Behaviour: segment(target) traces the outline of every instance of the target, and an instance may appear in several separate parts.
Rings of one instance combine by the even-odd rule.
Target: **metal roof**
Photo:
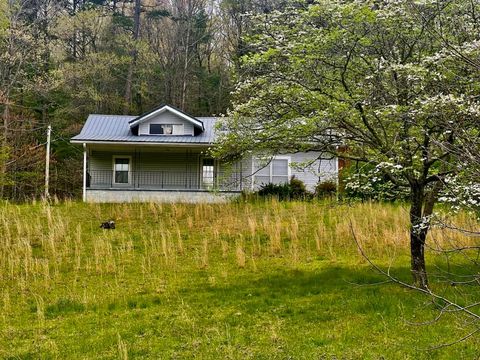
[[[178,144],[184,143],[193,144],[212,144],[215,140],[215,125],[217,118],[213,117],[198,117],[196,118],[204,123],[204,131],[200,134],[195,136],[187,135],[134,135],[131,131],[129,122],[139,117],[135,116],[115,115],[106,115],[90,114],[79,135],[74,136],[71,141],[77,143],[86,142],[84,143],[95,142],[127,142],[159,144],[167,144],[171,143]]]

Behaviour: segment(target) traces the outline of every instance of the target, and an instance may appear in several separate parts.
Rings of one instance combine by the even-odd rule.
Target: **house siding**
[[[121,152],[121,151],[113,153],[107,152],[92,151],[88,159],[88,163],[87,170],[90,175],[90,181],[92,186],[104,187],[108,187],[112,186],[113,174],[113,156],[131,156],[133,157],[131,153],[127,152]]]
[[[193,124],[172,113],[168,112],[164,112],[144,122],[139,124],[139,130],[138,135],[149,135],[149,131],[150,124],[164,124],[183,125],[183,134],[173,134],[176,135],[194,135],[194,128]]]
[[[336,158],[317,160],[322,154],[319,152],[306,152],[302,153],[287,154],[289,155],[291,160],[291,176],[294,176],[300,180],[303,181],[308,191],[314,191],[316,186],[320,182],[331,181],[335,181],[336,165]],[[305,163],[309,163],[313,162],[306,167],[305,168]]]
[[[222,184],[224,188],[236,188],[247,189],[251,188],[251,157],[231,164],[223,164],[219,162],[216,163],[217,171],[221,174],[218,180],[220,184]]]
[[[89,159],[89,170],[102,171],[109,170],[113,170],[113,166],[112,153],[104,152],[93,151]],[[126,153],[114,153],[117,155],[126,155]]]
[[[135,184],[123,185],[116,184],[117,187],[126,187],[133,186],[147,188],[157,186],[160,182],[165,189],[182,187],[183,188],[196,188],[199,184],[199,179],[198,175],[200,153],[178,152],[130,152],[120,151],[116,152],[96,151],[92,151],[89,160],[89,166],[88,170],[92,177],[92,186],[111,186],[111,178],[110,171],[113,176],[113,156],[130,156],[132,160],[131,171],[138,174],[134,179]]]
[[[323,153],[317,152],[300,152],[298,153],[286,153],[276,156],[279,158],[289,158],[290,169],[289,171],[290,179],[293,175],[304,183],[308,191],[314,191],[316,186],[319,182],[330,181],[336,181],[337,162],[337,158],[317,160]],[[244,176],[250,175],[255,171],[253,163],[253,159],[257,157],[251,157],[246,160],[246,166],[248,169],[248,175],[244,170]],[[252,185],[252,180],[250,180],[250,187],[254,190],[260,189],[260,185]]]
[[[165,188],[174,188],[180,186],[187,188],[194,188],[198,187],[199,181],[198,173],[200,153],[179,153],[169,152],[167,153],[138,153],[135,159],[134,171],[140,172],[145,175],[139,179],[138,186],[143,187],[149,187],[162,182]]]
[[[117,188],[154,190],[160,188],[164,190],[174,190],[178,189],[193,190],[202,188],[201,172],[202,174],[202,154],[198,151],[183,150],[183,152],[171,150],[167,152],[117,151],[91,151],[88,160],[88,171],[91,177],[90,185],[91,189],[100,189]],[[288,158],[290,165],[289,174],[304,182],[306,189],[313,192],[319,181],[336,181],[337,159],[325,160],[316,160],[321,154],[317,152],[308,152],[306,153],[290,153],[278,155],[278,158]],[[222,190],[231,191],[238,191],[239,189],[258,190],[259,185],[253,185],[253,178],[252,174],[255,170],[253,164],[254,157],[249,156],[231,166],[216,161],[217,177],[217,184]],[[113,160],[114,156],[131,156],[131,171],[135,174],[129,184],[112,184],[113,170]],[[111,196],[116,196],[114,191]]]

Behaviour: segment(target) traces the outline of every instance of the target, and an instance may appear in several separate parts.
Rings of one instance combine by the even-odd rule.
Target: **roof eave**
[[[70,142],[73,144],[105,144],[128,145],[137,145],[160,146],[177,146],[181,147],[182,146],[186,147],[195,146],[205,146],[207,147],[215,144],[211,142],[206,142],[202,143],[198,142],[197,143],[193,142],[163,142],[141,141],[129,141],[107,140],[98,140],[76,139],[72,138]]]

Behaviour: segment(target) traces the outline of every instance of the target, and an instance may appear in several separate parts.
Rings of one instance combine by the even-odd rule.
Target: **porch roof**
[[[131,132],[130,121],[138,118],[137,116],[115,115],[108,115],[90,114],[79,135],[74,136],[71,140],[72,143],[86,143],[109,142],[161,144],[206,144],[204,145],[212,144],[215,140],[215,125],[217,118],[213,117],[198,117],[197,119],[203,122],[204,126],[204,131],[198,135],[194,136],[188,135],[172,135],[168,136],[160,135],[135,135]]]

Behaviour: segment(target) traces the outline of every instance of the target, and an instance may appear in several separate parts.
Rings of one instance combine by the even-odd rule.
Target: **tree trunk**
[[[182,79],[182,87],[181,106],[181,110],[185,111],[186,102],[187,82],[188,67],[189,59],[189,54],[190,32],[190,26],[188,22],[187,24],[187,31],[185,45],[185,52],[184,57],[185,55],[184,61]]]
[[[8,145],[8,140],[9,118],[9,94],[7,93],[4,98],[4,105],[5,107],[2,115],[3,119],[3,129],[2,144],[2,148],[0,152],[0,199],[4,199],[6,177],[7,177]]]
[[[72,57],[75,63],[77,60],[77,39],[78,33],[77,35],[77,30],[76,25],[73,30],[73,34],[72,53]],[[73,0],[72,9],[72,16],[75,16],[77,12],[77,10],[78,0]]]
[[[130,107],[132,100],[132,83],[134,66],[136,65],[137,55],[136,43],[139,37],[140,22],[141,4],[141,0],[135,0],[134,15],[133,42],[134,49],[131,52],[131,61],[129,65],[125,89],[125,93],[124,100],[125,98],[124,112],[125,114],[129,113]]]
[[[424,199],[424,190],[423,186],[416,185],[416,186],[412,188],[412,199],[410,213],[410,239],[411,261],[411,269],[414,285],[424,289],[428,288],[428,279],[426,269],[424,249],[425,245],[426,236],[428,232],[428,225],[423,222],[422,210]]]

